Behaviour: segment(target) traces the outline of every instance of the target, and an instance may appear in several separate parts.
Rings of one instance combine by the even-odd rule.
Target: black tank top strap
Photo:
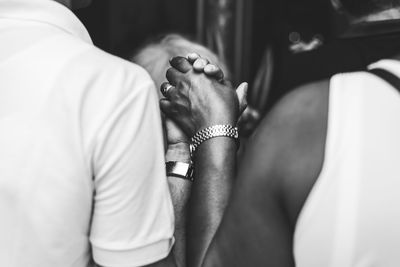
[[[376,69],[371,69],[366,72],[368,72],[375,75],[379,77],[388,83],[396,89],[400,94],[400,78],[394,74],[384,69],[378,68],[374,68]]]

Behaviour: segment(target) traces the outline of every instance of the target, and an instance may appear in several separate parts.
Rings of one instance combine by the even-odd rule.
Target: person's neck
[[[372,22],[382,21],[389,20],[400,19],[400,9],[398,8],[392,8],[380,12],[356,18],[351,18],[350,21],[351,24],[363,23]]]

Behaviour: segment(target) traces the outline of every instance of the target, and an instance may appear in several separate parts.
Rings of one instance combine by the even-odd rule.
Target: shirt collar
[[[57,2],[52,0],[0,0],[0,19],[2,18],[22,20],[29,20],[49,24],[59,28],[79,38],[88,43],[93,44],[89,34],[84,26],[80,21],[68,8]]]
[[[400,31],[400,20],[396,19],[397,20],[389,20],[373,22],[367,22],[355,24],[350,27],[341,37],[342,38],[355,38],[359,37],[372,36],[388,34],[399,33]]]

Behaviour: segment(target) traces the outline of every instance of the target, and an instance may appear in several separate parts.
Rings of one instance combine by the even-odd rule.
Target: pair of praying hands
[[[193,136],[198,131],[212,125],[226,124],[235,126],[240,115],[246,107],[247,84],[243,83],[235,90],[223,79],[224,75],[220,68],[210,63],[207,59],[203,58],[196,54],[191,54],[186,57],[175,57],[170,60],[171,68],[168,70],[166,75],[168,82],[162,84],[160,89],[165,98],[160,100],[160,105],[161,109],[166,116],[166,125],[168,146],[180,143],[185,143],[189,144],[189,138]]]

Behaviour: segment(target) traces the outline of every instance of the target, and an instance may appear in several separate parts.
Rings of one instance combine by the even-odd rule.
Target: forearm
[[[173,249],[173,253],[176,263],[178,267],[182,267],[186,266],[186,228],[187,206],[188,199],[189,199],[191,183],[190,181],[171,176],[167,178],[174,208],[175,222],[175,230],[174,234],[175,240],[175,244]],[[189,148],[187,144],[181,144],[168,147],[166,155],[166,162],[171,161],[178,161],[188,163],[190,162],[190,157]]]
[[[194,160],[195,174],[188,207],[187,240],[187,266],[194,267],[200,267],[219,226],[228,201],[235,171],[236,144],[234,139],[226,137],[217,137],[204,141],[198,148],[199,136],[194,136],[197,132],[204,137],[208,130],[215,134],[215,130],[220,131],[229,129],[205,129],[208,127],[220,125],[236,125],[239,112],[239,100],[235,90],[225,84],[212,80],[200,73],[208,67],[206,60],[200,58],[192,62],[182,57],[175,57],[170,62],[172,68],[168,69],[166,76],[169,83],[164,84],[160,89],[166,98],[161,100],[160,107],[165,114],[179,125],[188,137],[195,137],[197,150]],[[244,94],[246,88],[245,84],[241,87]],[[202,129],[207,131],[199,133]]]
[[[216,137],[205,142],[201,145],[196,153],[195,166],[195,179],[192,190],[189,205],[189,217],[187,241],[188,257],[188,266],[195,267],[201,266],[207,251],[221,221],[223,214],[228,202],[235,172],[235,166],[236,144],[234,139],[223,137]]]

